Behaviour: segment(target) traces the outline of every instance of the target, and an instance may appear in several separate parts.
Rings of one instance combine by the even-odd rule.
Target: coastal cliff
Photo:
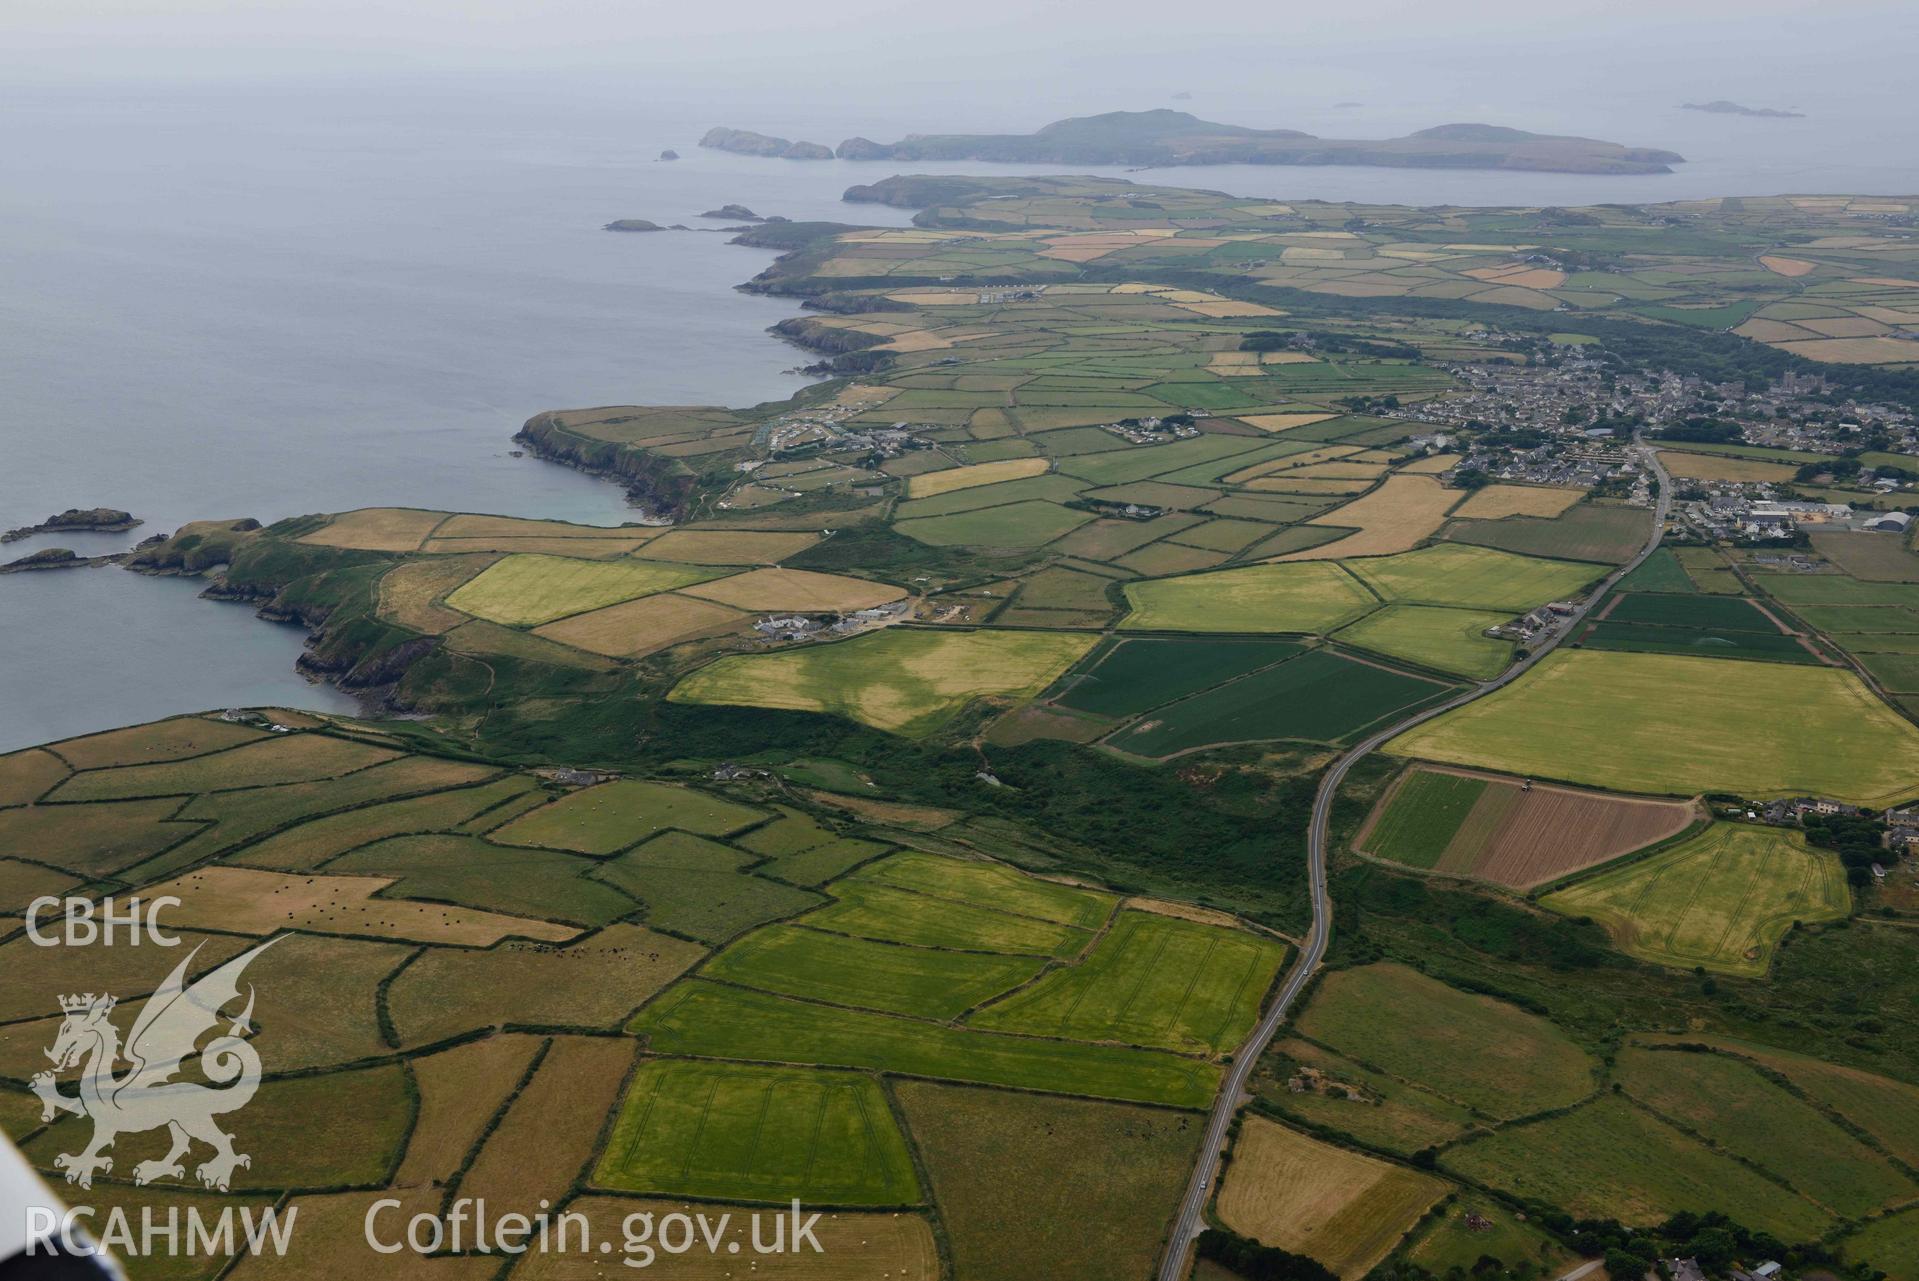
[[[681,514],[696,488],[697,476],[677,460],[614,440],[589,436],[566,426],[563,413],[550,411],[533,416],[513,438],[538,457],[621,483],[632,501],[661,517],[674,518]]]

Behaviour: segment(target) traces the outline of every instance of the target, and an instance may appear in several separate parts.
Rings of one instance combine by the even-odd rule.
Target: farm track
[[[1274,1001],[1231,1060],[1208,1120],[1193,1172],[1169,1234],[1157,1275],[1158,1281],[1187,1281],[1193,1244],[1203,1227],[1206,1201],[1223,1153],[1227,1131],[1242,1102],[1253,1069],[1287,1017],[1293,1003],[1322,964],[1330,939],[1331,914],[1327,878],[1330,813],[1339,788],[1354,765],[1398,734],[1512,684],[1584,624],[1593,606],[1623,577],[1638,567],[1659,547],[1670,508],[1672,481],[1656,452],[1636,440],[1641,458],[1657,477],[1659,488],[1652,533],[1635,557],[1606,576],[1553,639],[1499,675],[1437,705],[1426,708],[1377,731],[1344,752],[1325,772],[1315,797],[1308,837],[1308,872],[1313,921],[1301,951],[1285,977]]]

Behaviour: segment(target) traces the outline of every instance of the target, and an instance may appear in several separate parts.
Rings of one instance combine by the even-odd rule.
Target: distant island
[[[1180,110],[1160,109],[1136,112],[1115,112],[1054,122],[1031,134],[912,135],[889,145],[861,137],[849,138],[831,152],[819,144],[718,127],[702,138],[701,145],[744,154],[799,159],[926,161],[975,161],[1147,167],[1212,164],[1354,165],[1427,168],[1477,168],[1601,174],[1665,173],[1684,158],[1673,152],[1577,137],[1545,135],[1485,124],[1448,124],[1393,139],[1326,139],[1296,130],[1264,130],[1205,121]]]
[[[89,532],[120,532],[137,526],[143,522],[123,510],[100,507],[91,509],[71,508],[51,516],[36,524],[10,529],[0,534],[0,543],[12,542],[43,533],[84,531]]]
[[[1701,112],[1763,118],[1800,119],[1805,118],[1804,113],[1768,108],[1755,108],[1723,99],[1705,103],[1682,103],[1682,109]]]
[[[603,226],[603,230],[617,232],[654,232],[666,230],[663,226],[647,219],[625,218],[608,222]]]
[[[716,126],[701,138],[700,146],[748,155],[786,159],[825,160],[834,158],[834,151],[820,144]]]

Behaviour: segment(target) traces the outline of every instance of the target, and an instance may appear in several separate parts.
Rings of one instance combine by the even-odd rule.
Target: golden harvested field
[[[1208,361],[1207,371],[1221,377],[1259,376],[1259,352],[1219,352],[1213,354]]]
[[[1438,530],[1452,507],[1462,498],[1459,491],[1445,489],[1432,477],[1397,475],[1389,477],[1375,490],[1351,502],[1311,518],[1307,524],[1358,528],[1358,532],[1333,542],[1278,558],[1283,561],[1318,560],[1380,555],[1409,550]]]
[[[1498,519],[1510,516],[1556,517],[1580,501],[1585,491],[1574,488],[1522,485],[1493,484],[1476,491],[1451,513],[1455,518]]]
[[[1809,261],[1774,255],[1761,255],[1758,261],[1770,271],[1785,277],[1794,278],[1803,276],[1816,269],[1817,264]]]
[[[516,1034],[499,1034],[414,1060],[412,1066],[420,1097],[418,1114],[393,1185],[404,1188],[449,1181],[456,1173],[494,1115],[525,1074],[540,1043],[538,1037]]]
[[[197,926],[262,935],[285,929],[484,947],[514,935],[554,942],[568,940],[579,932],[577,928],[532,919],[441,904],[375,897],[394,881],[388,877],[283,874],[233,866],[211,866],[186,874],[144,891],[150,899],[172,894],[182,901],[169,918],[188,929]]]
[[[812,1233],[822,1248],[751,1256],[749,1265],[724,1250],[710,1254],[703,1246],[676,1256],[661,1255],[643,1270],[623,1265],[616,1246],[623,1239],[622,1225],[631,1214],[651,1214],[656,1223],[670,1214],[714,1216],[730,1208],[665,1200],[586,1195],[569,1203],[566,1209],[585,1215],[592,1226],[590,1240],[616,1242],[612,1255],[558,1251],[534,1251],[522,1256],[510,1275],[512,1281],[615,1281],[620,1278],[657,1277],[664,1281],[881,1281],[939,1281],[942,1271],[938,1249],[926,1218],[914,1213],[830,1211],[822,1214]],[[740,1231],[740,1211],[734,1210],[734,1230]]]
[[[446,597],[447,604],[472,615],[508,626],[534,625],[697,582],[711,575],[679,565],[629,560],[601,562],[538,554],[519,554],[501,560]]]
[[[507,538],[546,537],[567,539],[622,540],[631,538],[646,539],[660,533],[660,529],[641,526],[605,527],[550,520],[474,514],[455,514],[434,531],[435,538]]]
[[[428,535],[448,517],[448,513],[405,508],[367,508],[336,515],[322,528],[302,536],[297,540],[304,543],[359,550],[400,551],[416,551]]]
[[[428,635],[440,634],[467,621],[469,616],[440,603],[446,595],[483,571],[499,558],[494,554],[483,553],[403,562],[386,573],[380,581],[378,592],[378,612],[381,617],[397,624]]]
[[[1458,465],[1463,460],[1460,455],[1444,454],[1437,454],[1418,458],[1404,464],[1397,469],[1401,474],[1418,475],[1425,475],[1442,473]]]
[[[702,565],[759,565],[772,564],[805,550],[819,541],[820,535],[813,532],[795,532],[739,530],[675,529],[650,542],[645,549],[648,559]]]
[[[1212,318],[1259,317],[1283,315],[1280,311],[1255,303],[1221,299],[1217,301],[1203,302],[1178,302],[1176,306],[1199,315]]]
[[[906,596],[905,590],[891,585],[846,576],[782,568],[764,568],[683,589],[682,594],[750,611],[795,612],[850,612],[882,605]]]
[[[1810,359],[1825,362],[1871,364],[1919,362],[1919,342],[1893,337],[1854,337],[1772,343],[1781,350]]]
[[[498,536],[448,538],[436,536],[427,539],[420,550],[429,554],[467,554],[479,552],[532,553],[600,560],[605,560],[634,552],[649,540],[645,537],[572,538],[532,536],[524,537]]]
[[[1770,319],[1754,318],[1737,327],[1735,333],[1758,342],[1771,343],[1782,341],[1811,339],[1816,336],[1812,331],[1802,328],[1798,325]]]
[[[1249,415],[1240,417],[1239,421],[1268,432],[1279,432],[1328,420],[1336,416],[1329,413],[1302,412]]]
[[[1039,475],[1048,470],[1050,462],[1043,458],[1018,458],[976,464],[916,475],[908,479],[907,494],[908,498],[923,498],[970,488]]]
[[[637,1043],[625,1038],[555,1036],[544,1059],[491,1134],[460,1181],[459,1195],[484,1199],[493,1213],[537,1214],[543,1201],[558,1202],[592,1158],[605,1118],[613,1106],[634,1058]]]
[[[1245,1119],[1219,1193],[1218,1210],[1227,1227],[1261,1242],[1315,1258],[1347,1281],[1365,1276],[1397,1244],[1447,1188],[1440,1180],[1318,1141],[1257,1115]]]
[[[1715,454],[1699,454],[1663,449],[1659,451],[1660,459],[1675,478],[1698,480],[1777,483],[1792,480],[1795,468],[1779,464]]]
[[[1243,486],[1247,489],[1264,493],[1270,492],[1303,494],[1323,496],[1341,496],[1362,493],[1373,485],[1371,478],[1323,478],[1301,475],[1299,471],[1291,471],[1254,479]]]
[[[557,620],[536,629],[536,636],[610,657],[641,657],[679,642],[726,629],[743,620],[745,615],[727,606],[668,591]]]

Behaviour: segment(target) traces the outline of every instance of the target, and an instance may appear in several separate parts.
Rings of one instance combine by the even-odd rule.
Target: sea
[[[794,307],[735,289],[773,260],[769,252],[736,246],[709,210],[737,202],[763,215],[904,225],[911,211],[842,203],[843,189],[893,172],[890,165],[764,160],[698,148],[700,134],[720,123],[834,143],[855,132],[886,139],[919,128],[1026,129],[1082,104],[997,103],[962,119],[952,102],[883,109],[838,97],[661,95],[638,83],[573,87],[563,80],[503,87],[465,82],[0,87],[0,529],[32,523],[69,506],[127,508],[145,523],[128,534],[40,536],[0,547],[4,560],[52,545],[98,555],[198,518],[279,518],[376,504],[447,508],[612,524],[633,517],[618,487],[516,453],[511,434],[541,409],[622,403],[751,405],[793,394],[808,355],[765,332]],[[0,576],[0,751],[188,710],[263,703],[350,711],[351,700],[296,673],[299,630],[257,621],[246,607],[199,600],[200,583],[103,568]],[[1806,191],[1919,192],[1919,163],[1881,111],[1769,122],[1680,111],[1662,100],[1602,115],[1511,111],[1499,121],[1679,150],[1690,158],[1675,174],[1625,177],[1344,168],[1225,167],[1102,173],[1279,199],[1346,199],[1427,205],[1633,202]],[[1244,92],[1230,102],[1102,104],[1186,107],[1223,120],[1302,127],[1327,136],[1385,136],[1444,121],[1495,116],[1488,103],[1414,102],[1370,108],[1268,103]],[[612,235],[604,222],[639,217],[688,230]],[[915,172],[1044,172],[965,163],[911,166]]]

